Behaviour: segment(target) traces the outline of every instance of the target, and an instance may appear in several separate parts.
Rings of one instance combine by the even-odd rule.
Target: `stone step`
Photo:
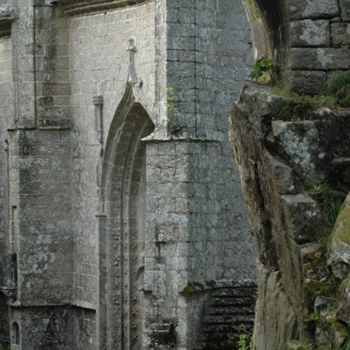
[[[254,322],[254,314],[256,295],[256,286],[250,287],[245,286],[236,288],[224,288],[213,291],[206,305],[202,325],[202,335],[195,350],[231,350],[235,348],[239,335],[244,331],[250,333],[252,330]]]
[[[229,317],[236,315],[249,315],[253,314],[254,316],[254,308],[251,307],[251,305],[246,306],[238,305],[239,306],[225,307],[221,308],[209,307],[206,308],[205,315],[212,316],[216,316],[216,315],[220,316]]]
[[[221,307],[225,307],[242,306],[240,307],[252,305],[252,303],[254,303],[255,298],[250,296],[247,297],[227,298],[223,299],[219,298],[214,298],[210,300],[209,306],[214,307],[220,308]]]
[[[205,325],[204,334],[209,334],[212,336],[213,334],[228,333],[232,332],[241,331],[249,328],[253,325],[253,321],[251,320],[242,320],[238,323],[233,324],[221,323],[207,324]]]
[[[257,290],[256,287],[243,287],[239,288],[225,288],[216,290],[212,293],[212,297],[215,298],[224,298],[228,297],[228,298],[232,297],[247,296],[255,296]]]
[[[223,315],[221,315],[205,316],[204,323],[212,325],[217,324],[225,324],[229,323],[230,324],[234,324],[242,322],[242,321],[246,322],[253,322],[254,320],[254,312],[250,312],[249,314],[238,314],[229,316]]]

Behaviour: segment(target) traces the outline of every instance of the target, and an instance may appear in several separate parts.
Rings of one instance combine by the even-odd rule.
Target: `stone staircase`
[[[206,305],[202,327],[202,332],[197,346],[194,350],[235,350],[236,348],[239,335],[246,331],[247,335],[252,333],[254,321],[254,314],[257,286],[243,286],[245,287],[224,288],[214,290],[208,300]]]

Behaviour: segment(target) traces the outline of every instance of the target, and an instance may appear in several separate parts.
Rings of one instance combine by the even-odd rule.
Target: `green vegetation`
[[[167,90],[167,113],[168,119],[167,126],[167,130],[169,134],[174,135],[178,134],[182,129],[182,128],[179,124],[174,113],[174,109],[175,91],[174,87],[170,86],[169,86]]]
[[[174,110],[174,103],[175,95],[175,91],[174,87],[170,86],[167,89],[167,113],[168,115],[173,114]]]
[[[341,347],[332,347],[331,350],[346,350],[350,350],[350,341],[348,342]],[[329,348],[326,348],[322,346],[320,347],[318,347],[317,350],[330,350]]]
[[[324,229],[320,236],[320,241],[326,243],[327,243],[330,235],[333,230],[335,224],[338,216],[340,212],[344,205],[343,199],[335,195],[331,188],[329,184],[325,182],[317,183],[313,183],[307,180],[304,180],[304,191],[316,197],[315,199],[318,201],[322,214],[324,221]]]
[[[325,95],[332,96],[335,98],[337,105],[342,107],[349,108],[350,106],[350,72],[339,72],[333,74],[328,80],[325,87]]]
[[[326,83],[322,93],[314,96],[300,95],[294,93],[282,86],[274,85],[272,88],[272,93],[286,98],[286,100],[275,119],[284,120],[297,120],[312,119],[316,110],[322,107],[327,107],[334,110],[337,110],[341,108],[350,108],[350,72],[338,72],[330,76]],[[257,61],[256,65],[251,74],[251,78],[260,84],[260,80],[264,73]],[[270,65],[266,64],[267,70]]]
[[[275,83],[277,70],[273,62],[270,58],[264,57],[262,57],[256,61],[249,75],[252,80],[260,84],[263,84],[270,85]]]
[[[290,345],[294,345],[295,347],[295,349],[302,350],[311,350],[311,348],[310,344],[309,344],[302,342],[299,341],[295,342],[291,342]]]
[[[339,200],[338,198],[334,198],[329,192],[321,192],[319,201],[323,216],[325,223],[325,229],[321,238],[328,240],[329,236],[333,230],[338,215],[343,205],[343,201]]]
[[[337,224],[334,231],[332,236],[332,240],[335,241],[349,242],[350,240],[350,208],[343,206],[337,218]]]
[[[248,334],[244,333],[243,333],[239,335],[239,338],[237,342],[237,350],[249,350],[250,348],[249,344],[248,346],[248,341],[249,337]]]
[[[167,130],[169,134],[174,135],[178,134],[182,129],[182,127],[177,124],[174,119],[175,118],[170,118],[168,121],[167,126]]]
[[[314,295],[330,296],[334,296],[336,293],[337,289],[337,285],[331,282],[324,281],[324,282],[313,280],[307,283],[305,287],[306,291],[307,291]]]
[[[309,314],[306,320],[307,321],[311,322],[320,321],[321,317],[320,313],[318,312],[313,312]]]
[[[296,120],[313,119],[313,113],[318,109],[322,107],[327,107],[331,109],[337,109],[336,97],[329,95],[321,95],[311,96],[305,95],[305,96],[296,94],[285,88],[274,86],[271,91],[276,95],[288,98],[287,99],[278,114],[275,118],[282,120]]]

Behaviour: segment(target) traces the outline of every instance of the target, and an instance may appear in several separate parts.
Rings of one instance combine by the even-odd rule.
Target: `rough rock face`
[[[243,189],[248,205],[254,233],[257,239],[260,270],[259,289],[253,345],[254,350],[319,349],[342,349],[349,345],[349,288],[349,272],[350,208],[347,200],[340,213],[333,231],[333,225],[349,188],[348,178],[350,142],[350,111],[344,111],[336,113],[324,108],[312,113],[306,121],[287,116],[285,112],[289,102],[288,98],[273,95],[267,87],[248,85],[243,88],[240,100],[232,113],[231,141],[240,166]]]

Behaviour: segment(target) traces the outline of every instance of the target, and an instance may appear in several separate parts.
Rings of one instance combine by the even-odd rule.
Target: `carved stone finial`
[[[129,41],[129,47],[127,51],[129,52],[129,68],[128,79],[128,83],[132,85],[136,85],[138,83],[141,88],[142,84],[142,81],[138,79],[136,72],[135,65],[135,54],[137,51],[135,40],[134,38],[130,38]]]

